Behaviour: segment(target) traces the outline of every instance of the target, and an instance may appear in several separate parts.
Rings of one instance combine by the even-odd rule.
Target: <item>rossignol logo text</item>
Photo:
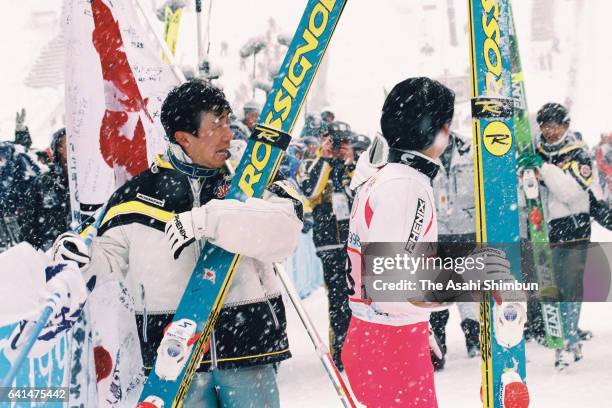
[[[320,0],[312,9],[309,18],[309,24],[298,37],[303,40],[303,44],[297,47],[290,61],[287,71],[281,81],[281,85],[274,97],[273,107],[266,117],[264,124],[276,129],[280,129],[294,107],[294,103],[301,85],[309,71],[313,68],[313,57],[317,57],[316,53],[311,57],[309,53],[317,49],[319,45],[319,38],[327,31],[329,20],[329,14],[334,7],[336,0]],[[263,142],[256,142],[253,146],[250,156],[250,163],[245,166],[237,186],[250,197],[254,194],[253,186],[259,182],[271,156],[272,146]]]
[[[482,27],[486,37],[483,44],[483,51],[484,61],[487,69],[486,76],[486,92],[489,97],[500,95],[503,87],[502,78],[502,58],[499,44],[501,35],[499,24],[499,5],[498,0],[481,0],[481,3],[487,15],[482,17]]]
[[[500,47],[501,34],[499,24],[499,17],[500,9],[498,0],[480,0],[486,14],[482,18],[482,28],[485,35],[483,46],[483,56],[486,68],[485,79],[486,88],[485,95],[490,98],[482,98],[479,102],[482,116],[486,113],[499,117],[508,116],[511,112],[510,102],[501,98],[497,99],[496,96],[502,96],[503,84],[503,70],[502,55]],[[509,152],[512,145],[512,133],[506,124],[500,121],[493,121],[486,126],[483,132],[484,146],[494,156],[502,156]]]

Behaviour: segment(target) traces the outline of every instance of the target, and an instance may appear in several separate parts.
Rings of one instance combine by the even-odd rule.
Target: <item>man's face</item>
[[[66,136],[63,136],[60,140],[58,144],[56,152],[60,160],[59,160],[61,164],[64,168],[67,168],[67,157],[66,140]]]
[[[229,112],[225,112],[219,116],[211,112],[203,112],[200,119],[200,125],[196,136],[181,131],[183,137],[177,139],[187,154],[192,160],[196,164],[209,168],[219,168],[223,166],[225,161],[229,156],[228,149],[230,145],[233,135],[229,127]]]
[[[313,157],[319,147],[317,144],[313,143],[307,145],[306,154],[309,157]]]
[[[250,129],[252,129],[255,125],[259,116],[259,113],[255,111],[247,111],[245,114],[244,124]]]
[[[334,157],[344,158],[343,153],[350,148],[350,142],[347,140],[342,140],[334,146],[333,147]]]
[[[566,132],[569,126],[569,123],[561,124],[552,122],[548,122],[541,125],[540,128],[545,139],[547,143],[554,143],[559,141],[563,136]]]

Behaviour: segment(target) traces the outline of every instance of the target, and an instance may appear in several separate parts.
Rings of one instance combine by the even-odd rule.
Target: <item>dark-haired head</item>
[[[380,123],[383,136],[391,148],[406,150],[422,151],[433,144],[436,137],[445,125],[449,126],[452,120],[454,112],[454,92],[437,81],[424,77],[407,79],[395,85],[384,102]]]
[[[184,153],[190,158],[193,163],[209,168],[221,168],[229,155],[229,146],[233,136],[229,124],[230,106],[222,91],[209,83],[199,79],[193,79],[179,86],[171,91],[162,105],[161,114],[161,120],[170,142],[179,145]]]
[[[567,131],[571,121],[569,111],[562,105],[558,103],[545,103],[538,112],[536,119],[541,130],[546,143],[556,143],[562,141]]]
[[[176,132],[181,131],[196,135],[200,124],[202,113],[211,113],[217,116],[221,116],[225,113],[230,113],[231,109],[230,105],[225,96],[223,91],[206,81],[199,79],[192,79],[171,90],[162,104],[161,113],[161,123],[170,142],[176,143]]]

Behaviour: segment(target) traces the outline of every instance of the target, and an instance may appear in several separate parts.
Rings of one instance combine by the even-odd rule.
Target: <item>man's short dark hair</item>
[[[436,136],[444,125],[451,123],[454,112],[454,102],[455,96],[454,92],[437,81],[424,77],[418,77],[408,79],[396,84],[387,97],[384,103],[380,122],[383,135],[390,147],[405,150],[414,150],[418,151],[426,148],[434,142]]]
[[[168,138],[171,142],[176,143],[175,132],[182,131],[196,135],[200,124],[201,116],[202,112],[210,112],[220,116],[225,112],[231,112],[231,107],[222,90],[208,82],[200,79],[193,79],[176,87],[170,91],[163,103],[161,109],[161,122]]]

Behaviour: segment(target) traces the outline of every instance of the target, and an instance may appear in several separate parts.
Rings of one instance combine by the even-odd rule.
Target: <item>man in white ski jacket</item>
[[[537,142],[537,154],[526,152],[519,156],[518,163],[521,168],[535,168],[541,185],[545,219],[548,225],[549,241],[553,244],[552,251],[555,279],[561,295],[561,312],[564,336],[566,343],[565,350],[557,350],[555,365],[558,369],[563,369],[573,360],[582,359],[581,339],[584,333],[578,327],[583,289],[583,277],[591,231],[592,201],[601,199],[599,187],[594,185],[592,160],[580,134],[569,129],[570,123],[569,113],[565,107],[556,103],[547,103],[538,111],[537,120],[542,132]]]
[[[281,180],[270,185],[263,199],[250,198],[244,202],[223,199],[231,182],[231,175],[224,167],[232,137],[229,127],[230,107],[222,91],[203,81],[192,80],[172,90],[162,105],[161,119],[170,142],[168,153],[159,157],[149,170],[135,177],[115,192],[107,204],[106,212],[91,250],[91,261],[84,271],[86,279],[94,278],[99,282],[123,275],[133,298],[145,370],[165,368],[153,367],[158,347],[178,305],[205,240],[229,251],[243,256],[211,338],[210,348],[203,358],[184,404],[190,407],[250,406],[248,401],[255,401],[262,406],[279,407],[279,399],[273,364],[290,357],[280,285],[273,271],[272,262],[282,261],[295,250],[302,226],[302,209],[298,194]]]

